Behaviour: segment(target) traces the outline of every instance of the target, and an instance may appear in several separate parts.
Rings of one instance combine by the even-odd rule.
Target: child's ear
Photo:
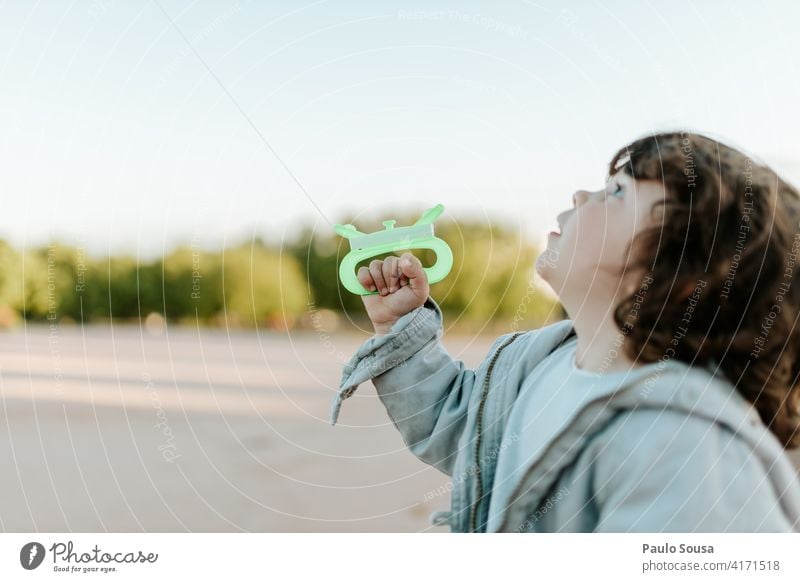
[[[622,286],[624,295],[629,296],[636,292],[641,283],[639,279],[631,274],[628,274],[624,277]]]
[[[639,291],[647,288],[653,283],[652,274],[643,274],[635,273],[628,269],[623,276],[623,280],[621,286],[625,296],[630,296]]]

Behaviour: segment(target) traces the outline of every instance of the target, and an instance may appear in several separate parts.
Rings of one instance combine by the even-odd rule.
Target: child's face
[[[587,297],[589,290],[617,293],[622,273],[627,261],[627,247],[636,233],[659,219],[651,213],[654,202],[664,199],[664,188],[658,180],[635,180],[623,171],[618,171],[607,183],[606,188],[593,192],[581,190],[573,195],[574,208],[558,214],[560,234],[554,232],[548,235],[547,249],[537,259],[536,270],[562,299]]]

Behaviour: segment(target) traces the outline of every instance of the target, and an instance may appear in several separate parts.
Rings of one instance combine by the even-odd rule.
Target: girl
[[[497,339],[487,359],[474,371],[451,358],[441,343],[442,311],[431,297],[422,264],[410,253],[375,261],[358,271],[361,284],[380,293],[362,297],[375,331],[345,366],[339,393],[333,403],[331,421],[335,425],[341,403],[364,381],[371,379],[391,419],[414,455],[453,478],[450,511],[435,512],[432,522],[460,532],[711,531],[800,531],[800,484],[785,451],[800,445],[800,330],[800,286],[794,280],[800,246],[800,194],[771,170],[737,150],[701,135],[678,132],[649,135],[624,146],[612,157],[605,189],[575,192],[572,208],[558,215],[559,230],[550,233],[546,251],[537,258],[536,271],[557,293],[570,318],[536,330],[506,334]]]

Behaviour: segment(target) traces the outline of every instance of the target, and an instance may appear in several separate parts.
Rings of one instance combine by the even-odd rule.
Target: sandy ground
[[[134,327],[63,327],[53,333],[44,325],[0,333],[0,434],[0,531],[149,531],[250,531],[448,531],[428,524],[428,513],[449,507],[449,495],[429,495],[446,489],[449,478],[409,454],[369,382],[344,403],[337,427],[328,423],[330,402],[344,362],[368,335],[346,334],[226,332],[171,328],[156,336]],[[449,353],[473,366],[484,357],[494,338],[446,338]]]
[[[425,494],[446,484],[449,478],[410,455],[369,382],[344,404],[338,425],[328,423],[330,401],[339,382],[342,364],[368,335],[347,334],[326,338],[312,332],[295,334],[211,331],[173,328],[156,337],[135,327],[63,327],[54,335],[46,326],[0,333],[0,465],[0,531],[447,531],[427,524],[429,512],[450,506],[447,494],[425,502]],[[490,346],[490,337],[469,350],[476,364]]]

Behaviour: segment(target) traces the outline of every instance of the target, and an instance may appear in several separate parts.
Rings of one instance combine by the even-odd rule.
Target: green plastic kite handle
[[[385,229],[374,233],[366,234],[359,231],[351,224],[333,226],[336,233],[350,240],[351,250],[341,262],[339,270],[340,280],[347,290],[358,295],[369,295],[378,294],[378,291],[370,291],[363,287],[358,280],[355,268],[357,264],[364,260],[378,255],[402,250],[419,249],[430,249],[435,252],[437,259],[434,265],[424,268],[429,284],[434,284],[445,278],[452,268],[453,258],[452,252],[446,242],[434,235],[433,223],[442,214],[444,207],[441,203],[424,212],[421,218],[411,226],[394,228],[395,220],[388,220],[383,222]]]

